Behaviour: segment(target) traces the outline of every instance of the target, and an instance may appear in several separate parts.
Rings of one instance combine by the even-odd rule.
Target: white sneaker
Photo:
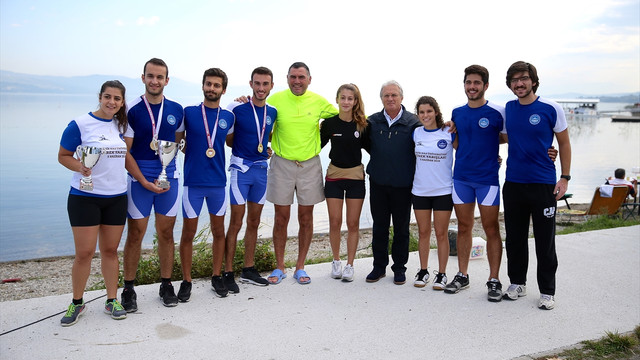
[[[542,294],[541,293],[538,307],[541,309],[545,310],[549,310],[553,309],[555,305],[554,296],[550,295]]]
[[[421,288],[425,286],[428,282],[429,277],[429,273],[427,269],[422,269],[416,274],[414,282],[414,286],[417,287]]]
[[[516,300],[520,297],[526,296],[526,285],[511,284],[507,290],[503,295],[503,298],[512,300]]]
[[[342,281],[345,282],[349,282],[353,281],[354,273],[354,269],[352,265],[348,264],[344,267],[344,269],[342,273]]]
[[[434,272],[435,276],[435,277],[432,288],[435,290],[444,290],[448,280],[446,274],[437,272]]]
[[[331,277],[335,279],[340,279],[342,276],[342,268],[341,261],[339,260],[333,260],[332,264],[332,268]]]

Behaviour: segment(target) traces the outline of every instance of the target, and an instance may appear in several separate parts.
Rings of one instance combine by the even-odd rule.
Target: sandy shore
[[[73,256],[67,256],[0,263],[0,280],[20,279],[20,281],[0,283],[0,301],[6,301],[70,293],[72,292],[71,281],[71,270],[73,262]],[[331,250],[328,234],[314,234],[307,259],[325,257],[331,254]],[[371,256],[371,229],[361,229],[357,257],[366,257]],[[87,283],[88,288],[101,281],[100,259],[97,255],[92,262],[91,274]],[[297,237],[291,237],[287,243],[285,259],[289,262],[295,262],[297,255]],[[485,237],[478,217],[474,226],[473,236]],[[505,234],[503,214],[501,213],[499,218],[501,235],[504,241]],[[346,232],[343,232],[341,249],[341,253],[346,253]],[[411,233],[417,238],[417,225],[411,224]],[[572,204],[573,209],[586,208],[587,205]],[[150,256],[153,250],[143,250],[143,256]],[[457,226],[457,219],[451,219],[450,226]],[[431,243],[435,245],[435,236],[432,230]],[[122,254],[120,254],[121,263],[122,267]],[[270,242],[270,238],[263,240]],[[415,270],[409,268],[410,272]]]

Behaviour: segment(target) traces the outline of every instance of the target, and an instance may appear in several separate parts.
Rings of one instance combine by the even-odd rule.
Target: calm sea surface
[[[66,210],[66,203],[71,173],[56,161],[60,137],[64,128],[72,118],[95,109],[97,105],[96,96],[48,95],[26,95],[0,93],[0,261],[18,260],[74,254],[74,247]],[[612,123],[609,114],[596,117],[569,120],[573,157],[569,192],[574,194],[572,202],[589,203],[595,187],[604,182],[604,178],[612,175],[614,168],[624,167],[631,176],[631,168],[640,166],[640,123]],[[326,206],[324,202],[316,206],[314,213],[314,232],[328,232],[328,222]],[[271,237],[273,218],[273,206],[268,202],[264,209],[260,237]],[[361,219],[361,228],[372,227],[368,201],[363,208]],[[144,247],[152,247],[154,231],[153,215],[144,240]],[[611,103],[600,103],[599,111],[615,111],[623,108],[627,104]],[[294,236],[297,232],[297,214],[293,210],[288,233]],[[179,242],[182,220],[179,214],[174,233],[175,241]],[[182,104],[196,104],[199,98],[174,98]],[[199,226],[208,226],[208,213],[203,209]],[[324,167],[328,164],[328,146],[320,153]],[[506,159],[507,147],[501,146],[501,156]],[[500,172],[500,180],[504,181],[504,165]],[[363,161],[367,164],[368,158],[365,152]],[[127,233],[125,228],[121,249]]]

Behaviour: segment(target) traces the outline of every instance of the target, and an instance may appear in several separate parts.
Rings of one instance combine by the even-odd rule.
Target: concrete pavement
[[[313,279],[310,285],[298,285],[292,277],[293,269],[287,269],[288,276],[281,284],[262,287],[240,284],[240,293],[223,298],[214,297],[208,279],[194,282],[191,302],[165,309],[158,296],[158,284],[136,287],[139,310],[120,322],[103,313],[104,298],[91,302],[78,323],[68,328],[60,327],[60,314],[15,331],[7,332],[65,310],[71,299],[71,294],[0,303],[0,334],[0,359],[160,358],[205,359],[220,358],[243,359],[398,359],[512,359],[601,337],[608,331],[627,332],[640,324],[640,226],[556,236],[559,267],[557,274],[556,308],[550,312],[537,309],[539,295],[535,274],[536,260],[531,239],[527,295],[516,301],[488,302],[486,298],[487,259],[472,260],[469,269],[471,287],[453,295],[431,290],[431,282],[423,289],[413,288],[412,281],[419,264],[417,253],[410,253],[406,285],[393,285],[391,269],[387,268],[387,277],[374,284],[364,282],[365,276],[371,269],[372,258],[355,260],[355,282],[346,283],[330,278],[330,263],[306,266],[306,270]],[[456,257],[450,257],[447,274],[451,281],[457,270]],[[506,257],[502,258],[501,280],[505,289],[510,284],[506,275]],[[85,292],[85,302],[104,295],[104,291]],[[430,272],[437,267],[437,254],[433,249],[430,258]]]

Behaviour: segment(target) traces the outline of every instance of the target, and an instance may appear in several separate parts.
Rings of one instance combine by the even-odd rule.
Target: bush
[[[212,276],[212,243],[207,241],[211,234],[209,225],[205,225],[196,235],[194,239],[193,249],[192,268],[191,274],[193,278],[208,278]],[[159,258],[157,254],[157,234],[155,234],[153,244],[153,254],[148,257],[140,259],[136,275],[136,285],[150,284],[160,282],[160,267]],[[269,240],[259,240],[256,246],[255,259],[255,268],[260,272],[267,272],[272,270],[276,265],[275,257],[271,249]],[[233,266],[234,273],[240,273],[242,269],[245,250],[244,247],[244,241],[240,240],[237,243]],[[182,279],[181,265],[178,245],[176,245],[176,251],[174,257],[174,262],[172,272],[172,279]],[[122,272],[120,272],[119,280],[122,285],[123,279]],[[104,288],[103,282],[101,287]]]

